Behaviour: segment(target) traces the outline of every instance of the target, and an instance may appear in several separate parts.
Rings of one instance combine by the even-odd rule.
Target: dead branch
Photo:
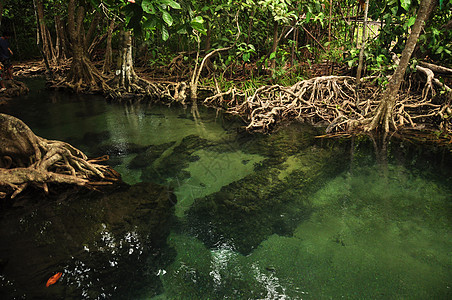
[[[419,65],[420,65],[433,71],[434,72],[445,74],[452,74],[452,69],[445,67],[429,63],[421,61],[420,60]]]

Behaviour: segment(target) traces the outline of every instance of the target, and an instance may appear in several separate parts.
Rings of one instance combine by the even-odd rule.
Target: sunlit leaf
[[[198,16],[194,18],[193,18],[192,22],[201,23],[201,24],[204,23],[204,20],[202,16]]]
[[[410,28],[415,22],[416,19],[413,15],[405,24],[406,28]]]
[[[409,9],[411,4],[411,0],[401,0],[401,4],[402,8],[404,8],[407,12]]]
[[[165,23],[169,26],[171,26],[173,23],[173,19],[169,13],[167,11],[163,10],[162,13],[162,17]]]
[[[206,28],[204,26],[204,19],[200,16],[196,16],[191,22],[191,27],[196,30],[203,34],[206,34]]]
[[[180,4],[172,0],[161,0],[160,3],[163,4],[167,5],[173,8],[174,9],[181,9],[181,8]]]

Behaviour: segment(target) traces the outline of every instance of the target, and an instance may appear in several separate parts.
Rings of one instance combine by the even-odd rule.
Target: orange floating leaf
[[[57,273],[48,279],[47,284],[46,282],[46,287],[50,287],[49,286],[54,284],[59,280],[62,275],[62,274],[63,273],[59,272]]]

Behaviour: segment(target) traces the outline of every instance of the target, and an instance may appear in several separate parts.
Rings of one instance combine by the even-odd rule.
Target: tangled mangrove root
[[[326,133],[337,132],[349,132],[367,125],[377,117],[380,103],[381,89],[372,83],[372,77],[363,78],[358,86],[354,77],[344,76],[323,76],[301,81],[289,87],[284,87],[279,85],[265,86],[258,88],[251,96],[233,87],[225,92],[219,92],[215,95],[205,99],[204,104],[223,107],[230,113],[243,116],[248,119],[246,129],[251,131],[270,132],[278,122],[295,120],[307,122],[316,125],[322,125],[326,127]],[[428,80],[421,95],[414,93],[400,94],[398,99],[391,112],[391,121],[395,128],[406,127],[421,129],[432,123],[438,124],[440,130],[450,131],[452,128],[451,124],[452,114],[450,106],[451,102],[451,93],[446,94],[446,100],[441,103],[433,103],[433,96],[436,92]]]
[[[363,101],[357,105],[356,100],[355,78],[347,76],[323,76],[301,81],[290,87],[284,87],[279,85],[265,86],[258,88],[253,95],[246,97],[243,102],[244,93],[232,89],[227,92],[206,99],[205,103],[218,103],[228,95],[231,99],[228,104],[228,112],[241,115],[249,115],[249,123],[246,128],[250,130],[267,131],[271,130],[277,122],[285,120],[292,120],[307,121],[314,124],[329,124],[329,130],[335,129],[345,130],[351,121],[364,119],[363,111],[369,111],[376,103],[370,100]],[[363,95],[371,94],[375,87],[368,87]]]
[[[4,114],[0,114],[0,123],[1,127],[0,134],[0,198],[8,196],[14,198],[28,186],[36,186],[44,189],[47,194],[49,190],[48,183],[61,183],[92,187],[111,183],[120,179],[120,175],[108,166],[97,164],[109,158],[105,157],[90,160],[78,149],[65,142],[49,140],[36,136],[27,125],[17,118]]]

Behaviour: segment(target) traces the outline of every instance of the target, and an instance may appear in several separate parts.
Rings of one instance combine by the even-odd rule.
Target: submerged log
[[[20,120],[10,115],[0,114],[0,198],[8,197],[13,198],[23,191],[26,187],[31,185],[42,188],[48,193],[48,183],[60,183],[73,184],[81,186],[91,186],[109,184],[120,179],[120,175],[108,166],[96,164],[109,158],[104,158],[89,160],[84,153],[67,143],[59,141],[49,140],[36,136],[28,126]]]

